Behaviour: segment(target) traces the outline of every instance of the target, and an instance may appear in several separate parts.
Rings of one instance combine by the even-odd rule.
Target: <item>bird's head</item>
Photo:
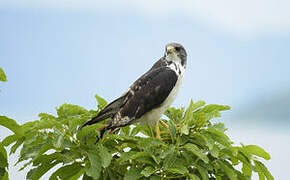
[[[165,60],[169,61],[178,62],[183,66],[185,67],[186,65],[187,58],[187,54],[185,49],[181,44],[175,43],[169,43],[171,44],[167,44],[165,50],[165,55],[164,53]]]

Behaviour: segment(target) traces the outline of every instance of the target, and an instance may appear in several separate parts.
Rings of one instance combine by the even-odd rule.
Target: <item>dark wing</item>
[[[154,64],[148,72],[159,68],[164,67],[168,64],[163,56],[162,58],[161,58],[155,63]]]
[[[89,125],[91,125],[104,120],[108,118],[112,118],[120,108],[121,107],[124,105],[129,94],[130,93],[127,93],[125,94],[119,98],[115,100],[109,104],[102,110],[99,112],[97,116],[93,118],[82,126],[83,127]]]
[[[173,88],[178,78],[175,72],[168,68],[164,67],[165,63],[162,58],[156,62],[150,70],[133,83],[128,92],[108,105],[102,110],[98,114],[98,115],[87,122],[82,126],[91,125],[104,120],[108,118],[113,118],[118,111],[120,111],[122,117],[127,116],[131,119],[137,119],[141,117],[145,113],[159,106],[167,97]]]
[[[120,111],[121,117],[125,117],[127,116],[130,120],[130,122],[114,122],[113,124],[117,125],[124,126],[133,122],[138,119],[147,112],[161,105],[166,99],[175,85],[177,81],[178,77],[174,71],[169,68],[165,67],[161,67],[156,69],[155,69],[148,72],[136,81],[130,88],[133,94],[126,102],[123,106]]]

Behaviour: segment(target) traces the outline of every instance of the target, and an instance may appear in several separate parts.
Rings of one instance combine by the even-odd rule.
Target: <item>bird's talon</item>
[[[161,125],[167,129],[169,128],[167,124],[162,120],[160,120]]]
[[[156,136],[157,139],[161,140],[160,131],[159,127],[159,123],[157,122],[155,126]]]

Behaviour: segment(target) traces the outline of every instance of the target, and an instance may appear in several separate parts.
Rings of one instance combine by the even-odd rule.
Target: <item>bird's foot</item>
[[[169,128],[167,124],[162,120],[159,120],[159,121],[163,127],[165,127],[167,130]]]
[[[159,127],[159,123],[157,122],[155,126],[156,136],[157,139],[161,140],[160,131]]]

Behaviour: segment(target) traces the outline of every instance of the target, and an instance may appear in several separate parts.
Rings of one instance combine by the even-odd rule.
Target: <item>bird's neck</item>
[[[182,59],[178,56],[176,55],[168,55],[170,56],[166,56],[164,57],[165,61],[167,61],[168,64],[173,63],[175,63],[177,65],[181,65],[185,70],[186,64],[186,57]]]
[[[171,69],[177,73],[175,74],[183,75],[184,71],[185,71],[185,67],[182,65],[181,61],[170,61],[166,60],[167,64],[167,66]]]
[[[175,54],[170,54],[165,56],[165,60],[169,62],[177,62],[181,63],[181,61],[180,57],[179,57]]]

